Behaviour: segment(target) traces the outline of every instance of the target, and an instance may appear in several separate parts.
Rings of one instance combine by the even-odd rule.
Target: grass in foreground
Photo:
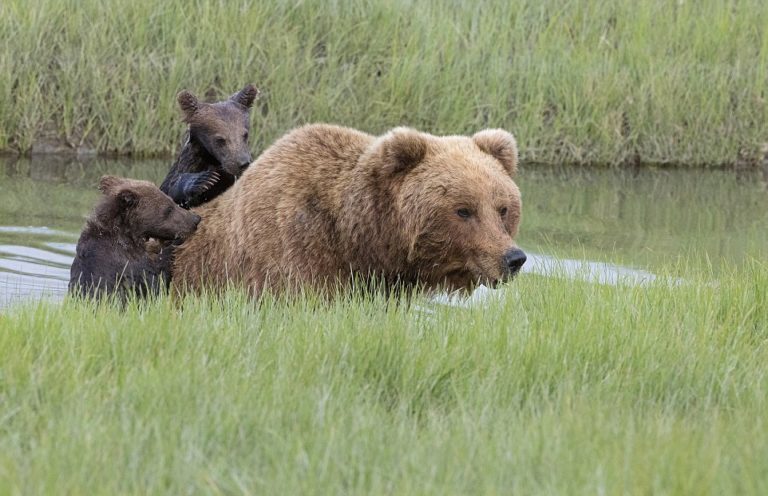
[[[307,297],[291,303],[266,300],[258,306],[233,291],[220,300],[189,298],[179,307],[167,299],[124,311],[74,302],[29,304],[0,317],[0,494],[179,494],[183,493],[306,494],[499,494],[767,494],[768,485],[768,266],[757,262],[715,281],[693,275],[684,284],[641,287],[598,286],[572,280],[524,275],[512,284],[504,297],[485,308],[464,309],[417,303],[432,312],[359,295],[324,306]]]
[[[253,81],[265,91],[254,115],[254,147],[258,151],[298,123],[329,120],[376,133],[403,124],[438,133],[470,133],[485,127],[504,127],[518,135],[524,159],[544,162],[613,163],[629,160],[691,164],[719,164],[758,160],[768,132],[768,12],[762,0],[689,2],[664,0],[607,2],[599,0],[556,1],[410,1],[376,2],[364,0],[241,3],[137,0],[130,2],[91,0],[3,0],[0,9],[0,131],[0,150],[27,151],[37,142],[51,139],[104,152],[137,154],[170,153],[179,145],[182,126],[174,96],[183,87],[218,99]]]

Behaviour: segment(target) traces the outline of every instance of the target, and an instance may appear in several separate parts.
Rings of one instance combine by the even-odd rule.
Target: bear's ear
[[[122,189],[117,195],[118,200],[123,208],[129,208],[135,206],[138,202],[138,194],[130,189]]]
[[[177,101],[184,114],[186,120],[196,113],[199,108],[199,102],[196,96],[187,90],[183,90],[177,94]]]
[[[395,174],[407,172],[422,161],[427,153],[429,144],[427,138],[424,134],[412,129],[403,127],[399,127],[392,130],[381,138],[380,147],[380,151],[384,166],[384,170],[391,174]]]
[[[498,160],[506,170],[511,177],[514,177],[517,171],[518,157],[518,150],[516,140],[512,134],[501,129],[486,129],[475,134],[472,138],[476,145],[484,152],[492,156]]]
[[[260,91],[250,83],[241,90],[230,97],[230,100],[240,104],[247,108],[250,108],[255,100],[260,95]]]
[[[120,186],[126,182],[123,179],[115,176],[106,175],[101,177],[98,188],[102,193],[107,195],[116,194]]]

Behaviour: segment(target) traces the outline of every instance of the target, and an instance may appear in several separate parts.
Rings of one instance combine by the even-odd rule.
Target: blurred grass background
[[[25,153],[51,143],[109,154],[168,155],[176,150],[183,130],[174,95],[184,87],[212,99],[225,97],[251,81],[265,92],[254,113],[254,151],[258,152],[291,127],[310,121],[331,121],[377,133],[400,124],[436,133],[471,133],[483,127],[503,127],[518,135],[524,160],[554,163],[611,164],[646,162],[700,166],[759,163],[768,135],[768,10],[762,0],[644,1],[430,1],[202,1],[4,0],[0,8],[0,102],[0,150]]]

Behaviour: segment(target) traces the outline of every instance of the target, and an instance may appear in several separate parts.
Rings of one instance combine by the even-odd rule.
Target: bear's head
[[[493,286],[516,275],[527,258],[514,241],[521,220],[521,194],[513,179],[517,169],[518,155],[516,141],[512,134],[498,129],[481,131],[470,138],[461,136],[437,137],[406,128],[396,128],[373,144],[373,153],[379,165],[379,182],[389,191],[398,220],[410,270],[418,273],[418,280],[429,286],[451,289],[469,289],[478,284]]]
[[[103,227],[115,229],[126,229],[127,235],[137,241],[152,238],[164,240],[184,239],[194,232],[200,220],[200,216],[175,204],[172,199],[151,182],[110,176],[102,176],[98,187],[104,196],[95,211],[95,218]]]
[[[184,120],[189,126],[189,139],[197,142],[220,164],[224,171],[238,178],[252,161],[248,140],[250,124],[249,113],[253,103],[260,93],[258,89],[249,84],[226,100],[214,103],[200,102],[195,95],[186,90],[180,92],[176,97],[184,116]]]

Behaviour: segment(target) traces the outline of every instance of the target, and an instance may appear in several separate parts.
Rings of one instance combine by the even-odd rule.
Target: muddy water
[[[711,265],[716,269],[742,263],[749,258],[768,259],[768,190],[762,176],[719,171],[591,170],[528,166],[521,171],[518,181],[524,196],[524,216],[518,242],[531,256],[524,269],[529,272],[551,273],[553,266],[600,283],[614,283],[620,280],[642,283],[653,279],[656,273],[669,270],[684,259],[688,266]],[[100,175],[112,174],[161,182],[170,161],[109,161],[96,159],[81,161],[52,156],[29,159],[0,159],[0,308],[16,301],[48,295],[58,299],[64,295],[77,236],[98,194],[95,187]]]

